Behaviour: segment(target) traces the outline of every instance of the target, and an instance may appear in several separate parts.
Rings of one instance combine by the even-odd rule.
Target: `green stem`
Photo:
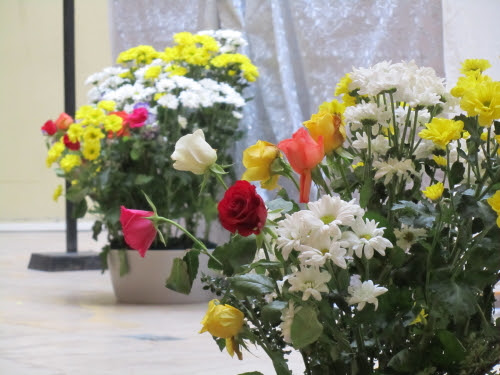
[[[217,173],[215,173],[217,179],[223,186],[227,191],[228,188],[226,184],[225,184],[224,180],[223,180],[221,175]]]
[[[148,218],[150,220],[154,222],[165,222],[176,227],[186,234],[191,240],[201,248],[201,252],[208,256],[217,263],[221,266],[223,266],[223,264],[209,252],[206,246],[186,229],[183,226],[176,222],[172,220],[163,217],[157,216],[153,216]]]

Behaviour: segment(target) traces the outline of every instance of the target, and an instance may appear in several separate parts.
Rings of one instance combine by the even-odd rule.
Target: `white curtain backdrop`
[[[247,130],[245,138],[236,145],[235,160],[239,160],[243,149],[261,139],[276,143],[288,137],[317,110],[317,106],[324,101],[331,100],[337,81],[354,67],[367,67],[382,60],[415,60],[418,64],[433,67],[440,76],[444,75],[442,19],[442,5],[440,0],[338,0],[332,1],[314,0],[170,0],[110,0],[112,50],[115,58],[121,51],[140,44],[151,44],[158,50],[172,44],[172,34],[182,31],[194,32],[205,29],[229,28],[241,31],[249,43],[246,52],[259,69],[260,77],[248,94],[254,98],[246,108],[242,127]]]

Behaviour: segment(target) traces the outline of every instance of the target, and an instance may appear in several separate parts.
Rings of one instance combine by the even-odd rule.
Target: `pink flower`
[[[53,135],[57,132],[57,128],[55,123],[51,120],[49,120],[45,122],[45,123],[41,128],[42,132],[47,135]]]
[[[129,209],[121,205],[120,221],[125,241],[131,248],[138,251],[143,258],[156,236],[156,230],[152,221],[145,218],[154,216],[154,212],[148,211]]]
[[[135,128],[142,127],[147,119],[148,117],[148,111],[145,107],[141,107],[133,110],[133,112],[127,116],[127,120],[126,120],[131,128]]]
[[[319,136],[316,142],[305,128],[300,129],[294,133],[291,139],[285,139],[278,144],[278,148],[285,154],[291,166],[300,176],[300,202],[305,203],[309,202],[310,189],[312,180],[311,175],[311,171],[316,165],[320,163],[324,156],[323,136]]]

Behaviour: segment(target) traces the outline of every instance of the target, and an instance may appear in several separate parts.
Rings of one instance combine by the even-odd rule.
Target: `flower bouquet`
[[[212,334],[220,349],[242,358],[242,350],[253,344],[260,346],[271,359],[277,374],[290,374],[286,356],[294,349],[302,354],[306,374],[491,374],[500,357],[500,320],[495,320],[493,287],[499,281],[500,195],[500,84],[483,73],[490,64],[484,60],[468,60],[463,63],[462,76],[450,93],[432,69],[417,67],[413,62],[381,63],[369,68],[355,69],[341,80],[335,93],[343,99],[325,103],[293,136],[275,145],[261,140],[244,151],[243,164],[247,169],[241,179],[228,188],[218,205],[219,221],[232,235],[229,242],[209,253],[201,242],[176,263],[166,286],[187,293],[196,271],[200,252],[210,257],[209,266],[220,273],[218,277],[204,276],[204,283],[220,298],[210,302],[200,330]],[[143,244],[152,240],[164,223],[179,225],[161,215],[151,201],[152,211],[136,213],[134,227],[127,228],[124,235]],[[250,181],[259,181],[263,189],[278,189],[279,177],[294,180],[299,194],[298,203],[282,188],[275,199],[265,203]],[[206,173],[218,170],[207,158]],[[123,218],[134,211],[123,207]],[[174,152],[173,159],[184,159]],[[148,234],[138,228],[149,227]]]
[[[88,211],[98,216],[93,227],[95,239],[105,226],[108,234],[108,242],[112,248],[124,248],[123,234],[119,221],[121,204],[142,209],[149,207],[142,192],[147,193],[165,214],[178,221],[195,234],[201,221],[206,227],[203,237],[207,240],[211,221],[217,216],[213,205],[221,191],[217,185],[208,185],[199,195],[199,186],[203,180],[203,171],[195,171],[192,175],[180,172],[172,167],[171,155],[178,138],[188,133],[207,134],[207,140],[218,149],[217,160],[224,165],[231,165],[230,147],[242,134],[238,127],[245,101],[242,91],[258,77],[257,69],[246,56],[237,52],[246,43],[239,32],[227,30],[201,32],[194,34],[183,32],[174,35],[175,45],[159,52],[152,47],[141,45],[123,52],[118,56],[117,65],[90,76],[85,83],[93,85],[88,94],[90,104],[78,108],[74,119],[64,113],[55,121],[48,120],[42,128],[48,147],[47,167],[56,164],[56,174],[72,184],[66,192],[66,198],[74,203],[74,217],[81,218]],[[190,248],[191,240],[182,233],[165,230],[162,235],[169,238],[167,248]],[[55,192],[55,199],[64,191],[60,185]],[[101,260],[106,268],[105,251]]]

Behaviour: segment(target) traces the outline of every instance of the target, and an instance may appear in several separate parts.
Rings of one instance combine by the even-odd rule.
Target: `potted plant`
[[[241,359],[250,344],[259,345],[271,359],[278,375],[292,374],[286,359],[291,350],[300,352],[304,360],[304,374],[400,374],[439,375],[452,374],[483,375],[497,373],[493,368],[500,357],[500,319],[495,310],[494,286],[499,280],[500,257],[500,84],[483,73],[490,63],[485,60],[466,60],[462,67],[463,75],[449,93],[433,69],[419,67],[413,62],[391,63],[383,62],[369,68],[355,69],[341,80],[335,93],[344,99],[325,103],[293,136],[274,145],[261,140],[244,151],[243,163],[247,169],[242,179],[229,187],[218,205],[220,223],[233,234],[227,244],[220,245],[211,253],[199,242],[199,252],[190,252],[182,259],[177,260],[167,286],[187,292],[197,270],[195,261],[200,252],[210,257],[208,265],[222,275],[204,277],[205,286],[220,296],[210,302],[205,317],[201,320],[202,332],[209,332],[220,347]],[[265,203],[248,180],[260,181],[263,187],[275,188],[281,175],[296,180],[290,173],[291,168],[299,175],[297,203],[281,188],[278,198]],[[149,227],[149,236],[155,237],[155,228],[169,220],[153,207],[151,213],[136,218],[136,225],[127,228],[128,236],[134,236],[140,226]],[[317,195],[310,199],[312,182],[316,185]]]
[[[119,65],[107,68],[88,77],[87,84],[93,85],[88,94],[90,104],[78,108],[74,119],[63,113],[55,122],[49,121],[42,127],[48,146],[47,166],[55,165],[56,174],[71,183],[65,197],[74,203],[74,217],[81,218],[88,212],[97,216],[92,230],[95,238],[105,229],[108,243],[101,254],[103,269],[107,268],[107,259],[121,258],[120,274],[129,272],[128,264],[135,253],[127,256],[125,250],[108,258],[111,249],[127,249],[119,221],[121,204],[143,210],[149,207],[143,193],[151,197],[162,210],[207,241],[211,223],[215,216],[214,204],[221,190],[215,185],[209,185],[198,195],[199,186],[204,176],[179,172],[172,167],[171,155],[176,141],[183,135],[200,130],[218,150],[218,162],[224,165],[232,164],[230,147],[242,134],[238,127],[245,101],[242,91],[258,77],[257,69],[246,56],[237,52],[245,43],[239,32],[226,30],[200,32],[195,34],[184,32],[174,35],[174,45],[160,52],[149,46],[137,46],[121,53],[116,60]],[[166,228],[162,233],[167,240],[166,245],[154,244],[167,249],[189,249],[193,241],[184,235]],[[56,196],[62,192],[62,187],[57,187]],[[112,274],[113,280],[118,282],[120,278]],[[130,274],[123,281],[133,278]]]

